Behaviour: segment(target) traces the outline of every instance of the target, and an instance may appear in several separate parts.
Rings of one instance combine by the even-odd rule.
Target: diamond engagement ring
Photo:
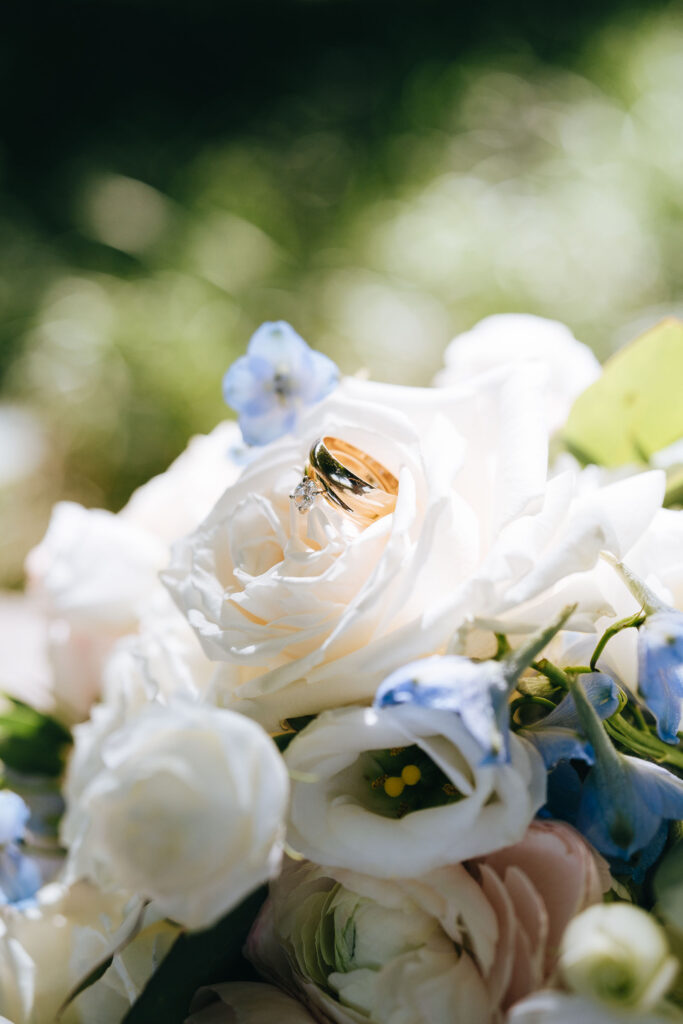
[[[393,511],[398,491],[398,480],[389,470],[365,452],[350,443],[334,437],[327,436],[317,440],[311,448],[303,479],[290,496],[301,514],[309,511],[321,495],[329,504],[341,510],[357,523],[364,526]]]

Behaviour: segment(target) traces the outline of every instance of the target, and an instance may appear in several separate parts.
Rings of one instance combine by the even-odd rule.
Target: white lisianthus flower
[[[289,785],[285,765],[274,743],[255,722],[235,713],[178,699],[166,705],[154,702],[107,737],[100,752],[103,766],[79,795],[69,830],[72,847],[66,870],[67,878],[91,877],[107,887],[123,888],[155,900],[160,910],[189,929],[208,926],[279,869]]]
[[[321,714],[291,742],[284,756],[293,778],[288,837],[291,846],[315,863],[351,869],[383,877],[413,877],[443,865],[489,853],[520,840],[546,796],[546,771],[541,758],[532,746],[514,736],[510,737],[510,762],[482,764],[482,749],[457,715],[416,707],[399,706],[379,709],[343,708]],[[391,751],[397,751],[420,771],[415,785],[400,786],[400,769],[391,768],[399,759]],[[397,778],[398,792],[385,791],[386,776]]]
[[[571,470],[547,482],[547,431],[543,422],[542,394],[533,367],[514,372],[507,367],[470,380],[458,388],[415,389],[348,380],[301,419],[297,433],[263,448],[198,529],[175,547],[171,568],[162,576],[199,636],[209,658],[226,663],[215,683],[215,700],[228,706],[234,702],[273,729],[282,718],[369,700],[384,677],[404,663],[443,650],[457,627],[472,616],[506,617],[506,631],[526,631],[547,623],[564,605],[579,602],[571,627],[592,630],[595,617],[608,609],[593,581],[593,570],[601,548],[624,554],[638,539],[661,503],[664,476],[655,471],[582,495]],[[301,477],[312,442],[323,436],[339,437],[373,456],[399,480],[395,510],[362,529],[321,499],[311,511],[301,516],[289,497]]]
[[[276,1024],[315,1024],[314,1019],[302,1004],[271,985],[250,982],[233,982],[210,986],[199,990],[192,1003],[190,1016],[186,1019],[185,1024]]]
[[[445,368],[438,374],[435,383],[440,386],[452,385],[494,367],[507,364],[536,363],[541,369],[543,376],[543,401],[546,424],[551,431],[563,426],[575,399],[600,375],[601,366],[590,348],[576,339],[568,327],[560,322],[528,314],[495,314],[485,318],[468,331],[456,336],[444,353]]]
[[[580,995],[615,1008],[646,1012],[654,1009],[667,993],[676,977],[679,966],[676,957],[672,955],[665,932],[653,917],[641,908],[625,903],[592,906],[572,920],[562,938],[559,962],[561,976],[569,989]]]
[[[136,923],[140,924],[137,934],[123,952],[114,954],[111,964],[97,982],[73,1001],[60,1019],[66,1024],[117,1024],[140,992],[179,934],[178,927],[160,919],[153,907],[147,908],[140,920],[140,901],[121,893],[105,894],[90,883],[82,882],[68,888],[59,884],[48,885],[38,893],[35,905],[24,909],[4,907],[0,913],[0,1013],[7,1014],[13,1024],[43,1024],[54,1019],[59,1008],[84,978],[113,952],[124,937],[131,934]]]

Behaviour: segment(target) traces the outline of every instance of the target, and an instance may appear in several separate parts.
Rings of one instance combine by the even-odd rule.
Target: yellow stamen
[[[397,776],[389,776],[384,783],[384,788],[385,792],[389,797],[396,798],[402,794],[405,787],[403,779]]]
[[[404,767],[401,774],[401,777],[404,783],[409,786],[414,786],[421,780],[421,771],[419,767],[410,763]]]

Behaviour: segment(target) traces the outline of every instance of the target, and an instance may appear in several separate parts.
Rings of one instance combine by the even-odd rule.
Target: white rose
[[[99,692],[102,663],[117,639],[136,630],[140,616],[160,588],[158,573],[167,561],[167,547],[156,537],[104,510],[88,510],[74,503],[63,502],[56,505],[45,537],[27,558],[28,588],[42,606],[48,625],[48,651],[54,675],[53,687],[58,713],[69,722],[83,720]]]
[[[0,915],[0,1012],[7,1014],[14,1024],[43,1024],[54,1019],[57,1010],[83,979],[112,953],[122,938],[130,934],[140,914],[140,902],[118,893],[106,895],[89,883],[83,882],[69,888],[54,883],[38,892],[36,905],[22,910],[4,907]],[[145,912],[138,934],[122,954],[115,954],[111,965],[94,985],[71,1003],[61,1019],[66,1024],[88,1023],[117,1024],[138,994],[179,933],[178,927],[160,920],[151,906]]]
[[[383,877],[414,877],[441,866],[488,853],[519,841],[546,797],[546,772],[541,758],[531,746],[513,735],[510,739],[510,763],[481,764],[482,750],[457,715],[421,708],[400,706],[380,709],[346,708],[323,713],[292,740],[284,756],[293,779],[288,838],[293,848],[316,863],[355,870]],[[424,777],[426,765],[440,774],[442,782],[431,779],[421,805],[419,789],[424,779],[393,798],[381,787],[387,764],[392,763],[391,750],[413,747]],[[415,809],[401,811],[403,795],[419,798]],[[452,803],[447,801],[444,786],[450,789]],[[444,792],[443,804],[433,801]]]
[[[527,314],[497,314],[483,319],[468,331],[457,336],[447,348],[444,357],[446,368],[437,375],[436,383],[441,386],[451,385],[496,366],[534,362],[543,369],[543,403],[546,422],[549,429],[554,430],[563,426],[574,401],[601,373],[600,365],[590,348],[576,339],[568,327],[559,322]]]
[[[191,1007],[191,1016],[186,1019],[185,1024],[314,1024],[314,1020],[303,1005],[273,986],[259,983],[235,982],[215,985],[198,990]]]
[[[29,554],[26,565],[29,592],[37,597],[47,621],[47,641],[57,713],[69,723],[83,720],[100,692],[102,666],[116,640],[137,630],[141,617],[162,591],[157,574],[169,561],[169,544],[196,526],[225,488],[237,478],[241,468],[232,456],[240,434],[236,424],[225,421],[209,435],[195,438],[169,469],[136,491],[127,505],[118,515],[99,509],[88,509],[67,501],[56,505],[44,540]]]
[[[281,855],[288,790],[287,771],[274,743],[255,722],[235,713],[178,699],[166,705],[154,702],[107,737],[101,751],[103,766],[79,796],[76,820],[82,833],[72,837],[72,850],[66,869],[68,878],[91,877],[105,885],[133,891],[155,900],[162,912],[189,928],[207,927],[277,870]]]
[[[673,983],[679,967],[676,957],[672,955],[665,932],[653,917],[641,908],[625,903],[591,906],[572,920],[564,933],[560,949],[559,970],[568,988],[580,995],[615,1008],[650,1012],[663,999]]]
[[[164,703],[173,697],[184,696],[193,699],[199,698],[207,688],[215,666],[204,655],[194,633],[163,591],[161,598],[141,620],[140,633],[119,640],[104,664],[102,672],[102,701],[92,707],[89,718],[73,728],[74,741],[63,789],[67,809],[61,823],[61,837],[67,848],[76,845],[84,835],[87,813],[81,802],[82,795],[96,774],[104,768],[102,754],[107,738],[140,712],[152,699]]]
[[[663,476],[658,472],[645,474],[581,495],[575,472],[565,472],[546,482],[547,432],[542,422],[542,399],[532,372],[503,369],[450,389],[415,389],[348,381],[301,419],[300,433],[267,446],[248,466],[193,535],[178,544],[164,580],[198,634],[209,657],[227,663],[216,683],[215,700],[228,705],[235,701],[272,729],[280,719],[369,699],[387,673],[416,658],[442,651],[457,627],[469,616],[507,616],[507,629],[527,630],[548,622],[565,604],[580,602],[572,627],[589,630],[606,603],[594,584],[592,571],[602,547],[624,555],[645,529],[662,500]],[[324,435],[339,436],[373,455],[400,480],[395,511],[361,530],[323,501],[305,515],[299,514],[288,497],[301,476],[312,441]]]
[[[119,514],[123,518],[157,536],[169,545],[196,527],[208,512],[226,488],[236,480],[242,468],[236,458],[243,445],[239,428],[235,421],[221,422],[210,434],[193,437],[185,450],[167,469],[136,490]]]

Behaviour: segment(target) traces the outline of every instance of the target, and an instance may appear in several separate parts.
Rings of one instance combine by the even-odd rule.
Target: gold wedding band
[[[393,511],[398,491],[398,479],[380,463],[362,450],[346,441],[329,436],[317,440],[311,448],[303,479],[297,486],[291,496],[300,512],[307,512],[321,495],[332,506],[341,510],[360,525],[365,525]]]

